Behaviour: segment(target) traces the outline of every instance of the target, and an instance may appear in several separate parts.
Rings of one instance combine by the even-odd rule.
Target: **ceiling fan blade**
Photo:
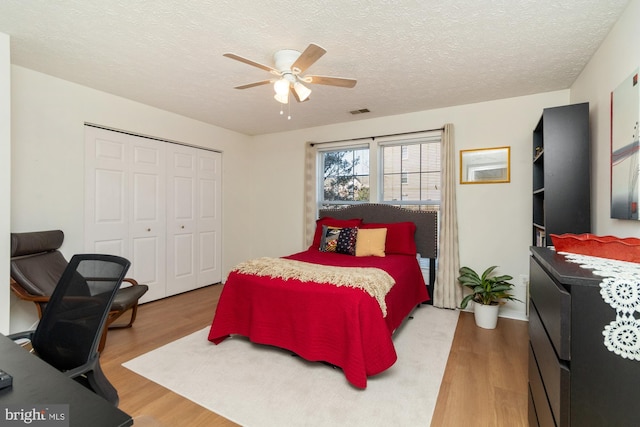
[[[245,89],[254,87],[271,83],[271,80],[262,80],[264,81],[260,81],[247,84],[239,86],[236,86],[235,89]]]
[[[305,76],[304,81],[309,83],[326,85],[342,87],[347,88],[352,88],[357,84],[357,80],[353,79],[336,77],[322,76]]]
[[[325,49],[319,46],[312,43],[307,47],[293,64],[292,63],[291,69],[296,68],[303,72],[314,63],[327,52]]]
[[[222,55],[224,56],[244,63],[273,73],[277,75],[281,75],[279,71],[271,67],[248,59],[237,55],[232,53],[226,53]]]

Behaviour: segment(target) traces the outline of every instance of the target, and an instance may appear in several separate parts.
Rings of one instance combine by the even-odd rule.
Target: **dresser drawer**
[[[539,426],[544,427],[552,427],[556,425],[554,420],[544,387],[532,349],[529,346],[529,407],[528,411],[529,427]]]
[[[559,360],[540,318],[536,303],[531,299],[530,306],[529,320],[530,350],[530,383],[533,390],[535,382],[531,380],[532,376],[538,375],[556,424],[560,426],[569,426],[570,394],[570,372],[568,367],[563,361]],[[534,393],[534,401],[540,424],[543,425],[538,408],[538,399]],[[531,366],[533,360],[536,366]]]
[[[557,284],[533,258],[530,259],[530,292],[531,298],[535,303],[538,310],[539,317],[542,322],[556,353],[560,359],[570,361],[571,357],[570,345],[571,339],[571,296],[562,286]]]

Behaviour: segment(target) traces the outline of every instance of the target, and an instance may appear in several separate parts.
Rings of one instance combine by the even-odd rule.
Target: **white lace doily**
[[[570,262],[578,263],[582,268],[592,269],[595,275],[603,276],[604,278],[600,284],[600,293],[604,301],[616,310],[616,319],[605,326],[603,333],[605,347],[610,351],[624,358],[633,360],[640,361],[640,320],[636,319],[635,314],[640,312],[640,264],[563,252],[559,252]]]

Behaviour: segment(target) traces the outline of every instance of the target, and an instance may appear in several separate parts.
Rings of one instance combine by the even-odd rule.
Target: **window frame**
[[[394,200],[384,201],[384,152],[383,148],[395,146],[406,147],[413,145],[418,145],[428,143],[439,143],[442,151],[442,135],[439,131],[437,134],[432,133],[428,135],[416,137],[404,138],[400,138],[389,141],[383,141],[378,143],[379,149],[379,155],[378,164],[381,171],[378,175],[378,182],[377,203],[398,206],[417,206],[436,207],[435,210],[439,211],[441,204],[441,197],[436,200],[428,200],[424,199],[418,200]],[[440,168],[438,172],[442,173],[441,155],[440,154],[439,164]],[[400,175],[409,174],[405,170],[401,170]],[[403,150],[401,147],[401,155],[403,155]],[[402,160],[408,160],[408,150],[407,153],[407,159]],[[418,173],[422,173],[421,169]]]
[[[371,178],[372,174],[371,169],[371,143],[353,143],[353,140],[350,144],[341,143],[339,144],[328,144],[317,150],[316,163],[317,174],[316,179],[316,209],[318,210],[326,206],[333,206],[352,205],[366,203],[371,203],[371,192],[372,182]],[[361,150],[363,149],[369,149],[369,155],[369,201],[367,202],[351,200],[329,201],[324,201],[324,172],[323,155],[328,152],[345,151],[352,151]]]
[[[383,148],[389,146],[405,146],[429,143],[439,143],[442,150],[442,131],[421,133],[414,135],[405,135],[387,138],[374,138],[364,143],[360,140],[345,141],[337,143],[328,143],[317,150],[316,159],[316,210],[329,206],[339,208],[339,206],[353,205],[365,203],[372,203],[387,204],[397,206],[413,206],[419,209],[435,210],[439,212],[441,204],[441,197],[437,200],[402,200],[384,201],[383,186],[384,177]],[[324,201],[324,173],[323,154],[327,152],[357,150],[365,148],[369,150],[369,201]],[[442,172],[441,157],[440,160],[440,173]],[[404,149],[401,149],[401,155],[404,155]],[[407,172],[402,171],[402,176]]]

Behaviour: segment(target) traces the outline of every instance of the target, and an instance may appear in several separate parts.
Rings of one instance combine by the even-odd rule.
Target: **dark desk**
[[[4,335],[0,334],[0,368],[13,376],[13,386],[5,389],[0,390],[0,407],[8,405],[57,404],[69,404],[69,426],[76,427],[112,427],[129,426],[133,424],[132,417],[118,409],[102,398],[65,375],[19,346]]]

